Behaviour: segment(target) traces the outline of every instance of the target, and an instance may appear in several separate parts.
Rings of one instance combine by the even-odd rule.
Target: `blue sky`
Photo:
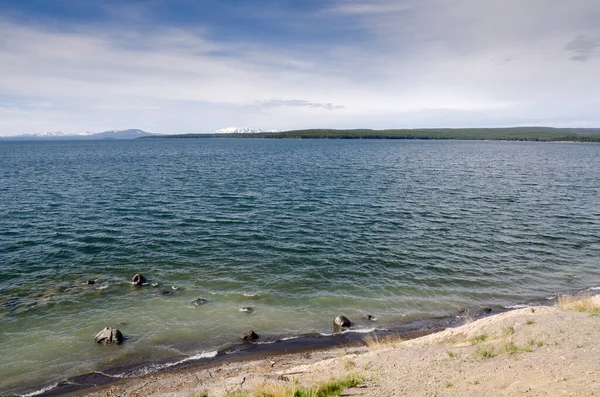
[[[0,135],[61,131],[73,133],[131,128],[164,133],[208,132],[230,126],[283,130],[301,128],[397,128],[538,125],[600,128],[600,3],[596,0],[377,0],[371,1],[337,0],[312,1],[154,0],[87,1],[73,0],[0,0]]]

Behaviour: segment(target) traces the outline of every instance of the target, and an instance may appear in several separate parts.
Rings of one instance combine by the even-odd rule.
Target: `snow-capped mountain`
[[[218,129],[213,132],[216,134],[223,134],[244,133],[251,133],[272,132],[279,132],[281,131],[275,129],[269,130],[265,130],[254,128],[242,127],[244,128],[234,127],[227,127],[229,128]]]
[[[81,133],[75,134],[66,133],[61,131],[40,133],[41,134],[29,134],[5,137],[0,137],[0,139],[15,140],[39,140],[58,139],[65,140],[69,139],[73,140],[90,139],[133,139],[141,137],[153,135],[153,134],[137,129],[129,129],[125,130],[112,130],[96,133],[85,131]]]
[[[31,134],[27,136],[36,137],[62,137],[72,135],[61,131],[51,131],[53,132],[48,132],[37,134]]]

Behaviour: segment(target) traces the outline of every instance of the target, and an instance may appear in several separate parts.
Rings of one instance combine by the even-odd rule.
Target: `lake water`
[[[186,357],[211,357],[217,352],[244,348],[239,336],[251,328],[267,343],[284,337],[332,333],[332,318],[342,313],[357,323],[356,330],[385,329],[423,319],[457,314],[457,308],[506,307],[600,286],[600,144],[389,140],[152,139],[129,141],[0,142],[0,394],[29,392],[77,375],[110,368],[136,368],[118,375],[134,375],[159,367],[142,363],[170,363]],[[105,326],[117,326],[128,338],[123,345],[108,347],[94,344],[93,336]],[[148,286],[134,288],[129,281],[138,271],[149,279]],[[379,321],[369,324],[360,320],[365,313],[375,315]],[[200,307],[192,304],[199,297],[209,301]],[[238,310],[247,305],[255,310],[251,313]]]

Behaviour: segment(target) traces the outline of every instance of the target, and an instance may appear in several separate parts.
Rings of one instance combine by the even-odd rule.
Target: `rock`
[[[251,307],[241,307],[239,310],[239,311],[249,313],[253,313],[254,311],[255,310]]]
[[[259,335],[257,334],[252,330],[250,330],[243,335],[242,339],[248,341],[250,341],[255,340],[259,338]]]
[[[106,327],[96,335],[94,339],[96,343],[101,343],[106,345],[113,344],[118,344],[122,343],[123,339],[122,333],[118,329]]]
[[[492,309],[490,308],[484,308],[483,311],[483,313],[488,314],[492,312]]]
[[[207,301],[209,300],[202,298],[198,298],[192,303],[196,306],[201,306],[209,302]]]
[[[467,311],[466,308],[462,307],[458,309],[458,312],[461,313],[465,313]]]
[[[91,285],[93,285],[97,282],[94,280],[86,280],[88,281],[84,284]]]
[[[160,292],[163,294],[161,295],[170,295],[174,293],[174,291],[172,290],[164,290]]]
[[[342,315],[336,317],[333,322],[335,328],[336,327],[342,327],[346,328],[351,326],[352,324],[352,322],[346,317]]]
[[[132,284],[136,286],[140,286],[147,282],[147,280],[143,275],[139,274],[135,274],[132,279]]]
[[[373,315],[367,314],[362,317],[364,319],[362,320],[371,321],[377,321],[377,320]]]

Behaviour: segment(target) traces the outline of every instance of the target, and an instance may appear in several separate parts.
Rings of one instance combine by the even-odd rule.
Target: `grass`
[[[557,305],[560,309],[565,310],[572,310],[587,313],[591,315],[596,316],[600,315],[600,300],[596,298],[589,294],[576,294],[574,295],[562,295],[558,297],[557,301]]]
[[[477,336],[476,336],[467,340],[467,342],[471,344],[472,345],[478,344],[484,342],[488,339],[489,336],[486,334],[482,334]]]
[[[528,343],[529,343],[530,346],[534,346],[541,347],[544,345],[544,342],[540,341],[537,341],[533,339],[530,339]]]
[[[259,386],[249,392],[245,392],[237,391],[227,394],[226,397],[322,397],[337,396],[341,395],[344,390],[350,388],[357,386],[363,382],[363,378],[357,375],[351,374],[344,377],[336,379],[332,379],[326,382],[315,385],[311,387],[306,387],[299,385],[294,385],[290,386],[273,383],[266,383]]]
[[[402,336],[398,335],[391,335],[380,338],[377,335],[373,334],[372,335],[368,335],[363,338],[364,343],[370,348],[374,348],[376,349],[386,347],[399,347],[403,341]]]
[[[505,338],[499,345],[485,344],[487,345],[479,346],[478,348],[474,353],[475,356],[486,359],[496,357],[503,354],[514,355],[520,353],[527,352],[529,353],[534,351],[527,347],[520,347],[513,342]]]
[[[451,382],[447,381],[445,383],[445,387],[447,388],[451,388],[453,385]]]
[[[448,351],[446,352],[449,357],[451,358],[455,358],[456,356],[456,354],[454,352]]]
[[[534,321],[533,320],[529,320],[525,323],[528,325],[530,325],[534,324]]]
[[[249,393],[244,391],[236,390],[237,391],[233,391],[226,394],[225,397],[248,397],[249,395]]]
[[[340,363],[347,371],[352,369],[356,367],[356,362],[350,358],[348,357],[343,357],[339,359]]]

